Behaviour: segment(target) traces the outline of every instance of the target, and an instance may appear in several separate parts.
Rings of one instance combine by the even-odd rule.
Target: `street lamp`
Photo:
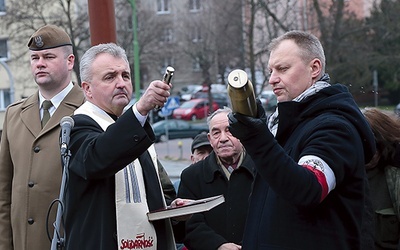
[[[139,47],[137,33],[137,15],[136,4],[135,0],[128,0],[131,6],[132,10],[132,19],[133,39],[133,44],[134,64],[134,68],[135,94],[136,100],[139,100],[140,96],[140,76],[139,55]]]

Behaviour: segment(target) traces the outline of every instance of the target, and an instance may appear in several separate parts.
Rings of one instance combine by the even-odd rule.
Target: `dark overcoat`
[[[163,198],[168,205],[176,194],[174,188],[162,166],[158,163],[158,177],[151,157],[147,150],[154,142],[155,137],[151,127],[147,121],[143,127],[130,109],[121,116],[112,124],[104,131],[97,121],[85,114],[74,114],[75,125],[71,133],[70,149],[72,154],[70,163],[65,202],[66,250],[88,250],[92,249],[101,250],[118,250],[115,196],[115,174],[137,158],[139,159],[143,173],[147,204],[150,211],[163,208]],[[168,234],[170,229],[169,220],[159,220],[152,222],[157,234],[157,250],[171,250],[170,243],[173,239],[172,234]]]
[[[184,169],[181,175],[181,180],[178,192],[178,198],[199,199],[223,194],[225,198],[225,202],[218,206],[207,212],[195,214],[186,222],[186,234],[184,242],[189,249],[216,249],[221,245],[228,242],[232,242],[237,244],[241,244],[249,201],[249,197],[254,177],[254,164],[249,155],[246,154],[244,159],[239,167],[232,172],[229,181],[221,168],[217,163],[216,155],[213,151],[207,158]]]

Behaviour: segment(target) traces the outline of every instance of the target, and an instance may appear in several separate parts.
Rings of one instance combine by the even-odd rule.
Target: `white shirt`
[[[67,86],[66,88],[65,88],[60,92],[52,98],[49,100],[52,102],[53,106],[49,108],[50,117],[52,116],[63,100],[69,92],[73,89],[73,85],[71,81]],[[42,105],[45,100],[46,100],[40,92],[39,90],[39,100],[40,116],[41,120],[43,117],[43,110]]]

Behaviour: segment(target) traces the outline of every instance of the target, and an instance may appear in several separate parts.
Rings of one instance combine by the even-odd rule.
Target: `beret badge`
[[[38,37],[34,37],[34,40],[37,47],[40,48],[44,46],[44,44],[41,36],[36,36]]]

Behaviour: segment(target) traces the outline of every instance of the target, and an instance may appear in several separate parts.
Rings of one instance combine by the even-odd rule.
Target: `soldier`
[[[0,249],[37,250],[50,249],[51,244],[46,231],[46,218],[51,202],[59,196],[62,171],[59,142],[60,128],[59,123],[62,117],[72,114],[84,101],[83,93],[78,85],[73,83],[71,74],[74,66],[74,57],[71,39],[63,29],[53,25],[46,25],[38,30],[30,37],[29,42],[31,72],[39,89],[32,95],[9,106],[6,111],[3,127],[0,155],[0,232],[2,236],[0,240]],[[56,209],[53,209],[50,217],[50,223],[55,217]]]

